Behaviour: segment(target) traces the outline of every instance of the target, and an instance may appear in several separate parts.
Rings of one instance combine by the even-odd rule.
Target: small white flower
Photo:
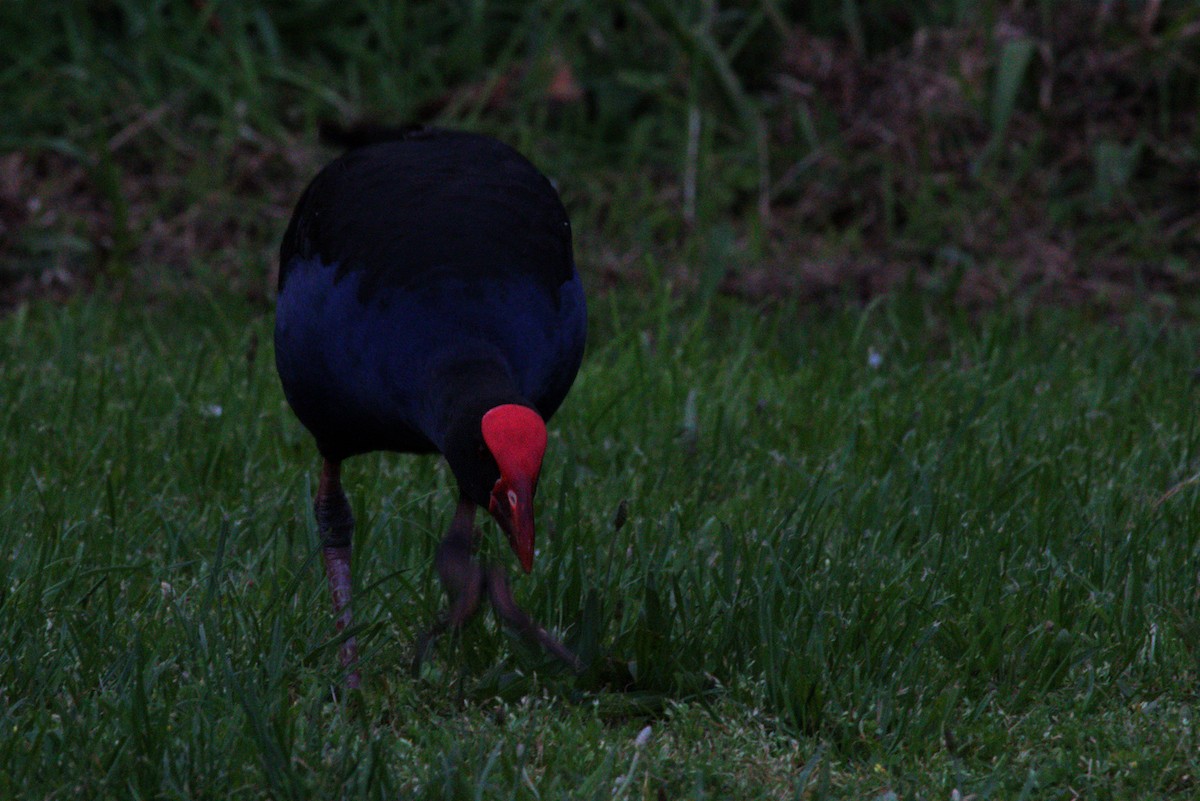
[[[635,747],[642,748],[648,743],[652,732],[652,726],[647,725],[639,732],[634,741]]]
[[[220,417],[223,413],[223,409],[221,405],[217,404],[208,404],[201,407],[200,412],[203,416],[215,418]]]
[[[868,366],[873,369],[879,369],[883,362],[883,358],[880,352],[873,347],[869,347],[867,359]]]

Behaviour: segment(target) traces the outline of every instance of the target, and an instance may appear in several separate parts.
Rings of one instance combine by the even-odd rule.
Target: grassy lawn
[[[0,100],[9,113],[0,132],[0,799],[563,799],[1190,799],[1200,794],[1200,744],[1194,731],[1200,663],[1200,238],[1200,7],[1190,2],[888,0],[568,3],[186,0],[37,3],[0,3]],[[431,122],[501,135],[553,177],[571,214],[592,317],[588,356],[574,390],[553,423],[539,497],[539,555],[533,576],[513,581],[518,600],[593,666],[578,678],[485,619],[438,648],[414,677],[413,645],[444,602],[431,562],[456,500],[449,471],[436,459],[374,455],[348,461],[344,475],[357,520],[355,621],[363,658],[364,692],[344,699],[311,506],[319,464],[314,445],[283,402],[271,354],[273,259],[292,204],[329,152],[316,143],[319,122]],[[499,536],[483,548],[515,568]]]
[[[575,391],[555,422],[541,491],[542,551],[533,577],[517,582],[518,597],[599,667],[577,680],[487,622],[475,624],[458,643],[444,641],[419,680],[409,674],[413,642],[442,602],[430,560],[454,503],[450,474],[433,459],[369,456],[348,463],[348,484],[358,517],[358,616],[367,679],[362,697],[336,703],[337,664],[310,507],[317,463],[312,445],[285,406],[273,372],[269,315],[224,296],[147,307],[96,300],[29,306],[1,321],[0,633],[0,796],[16,798],[295,797],[398,798],[951,798],[1191,797],[1199,765],[1192,721],[1200,631],[1200,487],[1184,483],[1198,469],[1195,364],[1200,328],[1133,319],[1114,327],[1063,314],[957,321],[910,297],[834,315],[673,298],[666,289],[654,297],[610,292],[594,300],[594,341]]]

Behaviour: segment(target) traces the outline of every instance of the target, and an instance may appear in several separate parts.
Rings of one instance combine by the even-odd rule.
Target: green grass
[[[649,298],[613,293],[593,298],[593,343],[576,388],[554,425],[540,494],[541,551],[534,575],[517,583],[518,598],[582,652],[609,665],[575,680],[488,622],[474,625],[457,645],[445,641],[419,681],[407,673],[413,641],[441,604],[431,553],[452,512],[451,476],[436,460],[376,455],[348,462],[346,477],[357,515],[356,604],[366,679],[363,695],[347,707],[330,699],[339,674],[310,508],[317,464],[312,444],[285,406],[272,369],[269,317],[221,295],[178,306],[115,307],[104,300],[27,307],[0,322],[0,642],[0,796],[18,798],[348,797],[557,798],[901,797],[1086,798],[1191,797],[1198,767],[1192,715],[1200,634],[1200,485],[1163,495],[1198,471],[1195,362],[1200,330],[1132,320],[1117,328],[1050,313],[1022,320],[1001,314],[968,324],[910,297],[824,318],[784,308],[769,312],[663,291]],[[613,515],[625,502],[628,522],[614,532]],[[507,559],[497,536],[484,547]]]
[[[1200,769],[1194,723],[1200,636],[1200,494],[1194,208],[1197,143],[1196,7],[1181,0],[1104,12],[1081,0],[964,3],[960,0],[584,4],[110,0],[0,4],[0,97],[9,113],[0,144],[0,686],[0,798],[702,798],[1139,799],[1194,797]],[[345,466],[357,521],[355,606],[366,687],[347,704],[334,697],[341,680],[311,510],[318,458],[277,388],[270,343],[270,261],[291,205],[324,156],[312,142],[317,121],[363,117],[399,122],[417,118],[501,134],[553,175],[572,214],[592,309],[591,349],[575,390],[554,423],[540,494],[538,567],[515,585],[519,600],[597,667],[578,679],[485,620],[439,650],[417,680],[408,673],[414,641],[443,604],[431,557],[454,506],[451,475],[437,460],[372,455]],[[548,100],[549,78],[565,64],[586,95],[578,102]],[[769,311],[721,296],[727,288],[772,299]],[[77,296],[64,306],[24,299],[65,288]],[[1123,310],[1119,325],[1097,322],[1086,309]],[[863,308],[846,299],[909,287]],[[483,545],[493,558],[512,559],[495,535]]]

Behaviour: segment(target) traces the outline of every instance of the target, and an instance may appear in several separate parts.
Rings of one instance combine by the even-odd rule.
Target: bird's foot
[[[418,675],[432,643],[449,629],[459,630],[478,613],[485,593],[497,615],[504,624],[528,641],[535,643],[579,673],[584,670],[584,665],[576,655],[539,625],[517,605],[503,569],[500,565],[484,565],[474,558],[470,548],[456,547],[449,536],[439,548],[435,560],[438,572],[450,598],[450,607],[436,622],[417,638],[413,667],[413,675]]]
[[[526,613],[516,603],[503,568],[498,565],[493,565],[485,569],[485,585],[493,608],[503,622],[527,640],[535,642],[551,654],[566,664],[576,673],[582,673],[585,667],[579,657],[540,626]]]

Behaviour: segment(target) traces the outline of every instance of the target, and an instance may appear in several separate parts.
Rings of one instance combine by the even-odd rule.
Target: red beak
[[[489,504],[489,511],[507,535],[510,546],[516,555],[524,571],[528,573],[532,571],[534,556],[535,526],[533,505],[534,487],[530,481],[509,482],[502,476],[493,489]]]
[[[505,404],[489,410],[481,419],[481,431],[485,444],[495,459],[500,475],[491,492],[489,511],[507,534],[510,544],[526,574],[532,570],[534,554],[534,523],[533,500],[546,443],[545,423],[535,410],[521,405]]]

